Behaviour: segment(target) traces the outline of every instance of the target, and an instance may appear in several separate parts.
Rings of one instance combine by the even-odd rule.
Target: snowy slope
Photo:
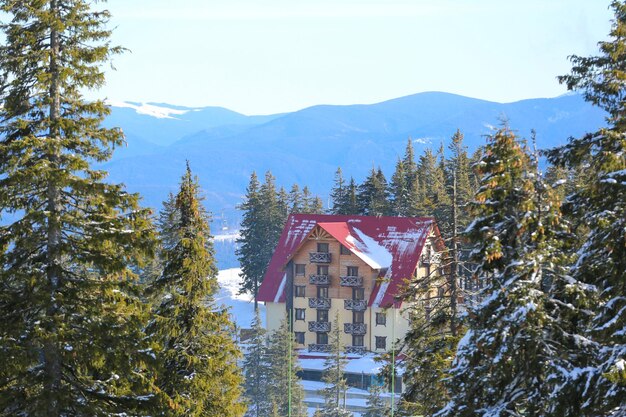
[[[241,279],[239,275],[241,271],[238,267],[219,271],[218,278],[218,282],[220,286],[220,291],[216,300],[217,304],[222,304],[229,307],[232,319],[236,323],[238,327],[249,328],[254,316],[254,306],[251,295],[245,294],[238,294],[239,286]],[[259,309],[264,326],[265,324],[265,306],[260,303]]]

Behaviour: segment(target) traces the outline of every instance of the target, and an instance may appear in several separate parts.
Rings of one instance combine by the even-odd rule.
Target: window
[[[301,309],[297,308],[295,310],[295,316],[296,320],[305,320],[305,309]]]
[[[353,335],[352,338],[352,346],[356,346],[360,347],[364,346],[364,336],[362,335]]]
[[[386,314],[381,312],[377,312],[376,315],[376,325],[379,325],[386,326]]]
[[[343,255],[351,255],[351,251],[343,245],[340,245],[340,254]]]
[[[320,298],[328,298],[328,287],[322,286],[318,286],[317,289],[317,297]]]
[[[377,336],[376,335],[375,340],[376,349],[386,349],[386,337]]]
[[[327,243],[317,243],[317,252],[328,253],[329,251],[329,244]]]
[[[329,271],[329,269],[327,265],[318,265],[317,268],[317,275],[328,275]]]
[[[328,333],[316,333],[316,338],[317,344],[328,344]]]
[[[364,323],[364,312],[362,311],[353,311],[353,323]]]
[[[320,322],[328,322],[329,317],[328,310],[317,310],[317,321]]]
[[[443,298],[444,296],[444,287],[439,287],[438,290],[438,296],[439,298]]]
[[[295,332],[295,340],[297,344],[304,344],[305,342],[305,333],[303,332]]]
[[[305,286],[301,286],[297,285],[295,287],[295,297],[305,297]]]
[[[352,291],[352,299],[355,300],[364,300],[364,288],[353,288]]]
[[[347,275],[350,276],[358,276],[358,267],[352,266],[348,266],[347,269]]]
[[[295,264],[295,272],[296,276],[304,276],[305,274],[305,264]]]

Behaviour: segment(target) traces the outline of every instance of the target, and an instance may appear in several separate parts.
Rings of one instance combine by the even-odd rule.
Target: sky
[[[115,70],[107,68],[107,85],[92,95],[117,100],[164,103],[194,107],[221,106],[246,114],[267,114],[291,111],[318,104],[343,104],[372,103],[425,91],[442,91],[499,102],[509,102],[529,98],[559,96],[567,91],[555,78],[568,72],[571,67],[567,57],[573,54],[586,56],[597,53],[597,42],[606,38],[610,28],[609,0],[226,0],[110,0],[106,5],[113,15],[109,25],[114,29],[113,43],[130,49],[127,53],[114,57],[112,64]]]

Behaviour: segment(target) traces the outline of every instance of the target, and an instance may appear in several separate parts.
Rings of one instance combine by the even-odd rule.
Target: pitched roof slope
[[[286,278],[284,268],[315,227],[318,225],[371,267],[380,270],[384,276],[375,286],[369,301],[369,306],[389,307],[393,304],[399,305],[399,301],[394,299],[405,279],[410,278],[417,265],[426,240],[432,229],[438,234],[434,218],[378,217],[339,215],[294,214],[289,216],[258,293],[258,301],[284,302]]]

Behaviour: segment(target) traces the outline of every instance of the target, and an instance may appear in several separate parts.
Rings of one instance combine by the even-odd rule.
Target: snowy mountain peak
[[[132,103],[123,101],[107,100],[106,104],[113,107],[124,108],[131,108],[135,110],[137,114],[145,115],[161,119],[174,119],[178,116],[196,110],[194,109],[176,109],[148,103]]]

